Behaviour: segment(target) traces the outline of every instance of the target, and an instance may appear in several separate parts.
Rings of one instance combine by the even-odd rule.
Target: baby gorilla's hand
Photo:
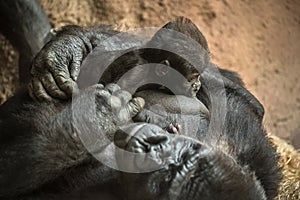
[[[73,93],[77,91],[77,87],[76,80],[80,70],[80,66],[85,56],[91,51],[92,47],[88,38],[79,31],[83,30],[79,28],[72,28],[72,34],[60,34],[46,45],[44,47],[37,55],[34,60],[32,65],[31,72],[32,79],[28,87],[29,93],[32,98],[37,101],[53,101],[56,99],[67,99],[71,97]]]

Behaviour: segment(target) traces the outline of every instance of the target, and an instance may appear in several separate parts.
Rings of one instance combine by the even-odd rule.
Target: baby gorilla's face
[[[152,68],[155,70],[148,69],[148,74],[152,75],[153,80],[155,80],[164,84],[172,88],[166,88],[171,90],[171,93],[178,95],[183,95],[193,97],[195,97],[201,86],[200,78],[200,74],[197,69],[188,62],[183,58],[170,52],[160,50],[162,53],[161,57],[169,59],[162,60],[159,64],[153,64]],[[161,88],[164,88],[162,85]],[[147,61],[151,61],[151,59]]]

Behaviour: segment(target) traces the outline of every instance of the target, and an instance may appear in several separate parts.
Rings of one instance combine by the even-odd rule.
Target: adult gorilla
[[[1,132],[0,163],[0,196],[4,198],[36,199],[59,198],[97,198],[105,192],[119,199],[238,199],[273,199],[277,193],[277,186],[280,178],[275,151],[267,139],[262,125],[263,107],[244,87],[238,75],[232,72],[218,68],[210,62],[208,47],[204,36],[190,20],[180,17],[169,23],[156,33],[143,49],[132,49],[122,56],[113,53],[109,59],[115,60],[104,72],[99,84],[79,90],[76,82],[83,59],[95,48],[103,49],[103,41],[119,32],[104,26],[88,30],[77,27],[65,27],[37,54],[32,67],[32,79],[27,90],[22,91],[1,106],[0,121]],[[145,74],[168,85],[170,80],[177,80],[176,72],[182,74],[174,90],[165,89],[156,84],[148,84],[133,91],[135,98],[115,84],[110,84],[118,81],[123,88],[148,78]],[[118,167],[126,172],[119,171],[105,165],[94,158],[92,154],[116,161]],[[153,49],[153,44],[168,45],[181,54],[174,54],[170,51]],[[109,152],[107,139],[126,151]],[[200,48],[194,49],[187,45],[186,38],[193,39]],[[119,46],[111,43],[106,43],[112,52],[119,51]],[[166,112],[161,112],[152,105],[159,104],[164,108]],[[161,68],[162,64],[174,69],[171,73]],[[153,68],[138,68],[149,63],[155,63]],[[129,78],[120,82],[121,77],[129,72]],[[174,37],[174,32],[179,33],[187,37]],[[81,139],[85,136],[90,136],[87,143]],[[132,116],[134,121],[148,123],[132,123]],[[133,45],[136,40],[129,40]],[[86,58],[87,65],[91,60]],[[123,49],[129,49],[124,44]],[[192,53],[192,59],[187,59]],[[133,68],[138,70],[130,72]]]

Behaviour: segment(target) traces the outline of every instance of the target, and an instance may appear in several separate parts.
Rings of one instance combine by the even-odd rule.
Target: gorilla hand
[[[120,89],[119,85],[113,84],[108,84],[105,88],[102,84],[98,84],[88,88],[74,97],[72,101],[72,118],[74,127],[78,134],[84,134],[81,136],[87,136],[90,138],[109,138],[110,142],[112,139],[114,134],[120,126],[125,124],[129,122],[133,116],[134,116],[143,108],[145,103],[143,99],[139,97],[132,98],[131,94],[126,91]]]
[[[68,99],[72,94],[78,90],[77,87],[76,80],[80,70],[80,66],[83,59],[92,49],[92,45],[84,29],[73,26],[65,27],[57,34],[55,38],[48,43],[43,48],[36,56],[32,64],[31,73],[32,79],[28,86],[30,96],[35,100],[40,101],[52,101],[56,98],[61,99]]]
[[[144,102],[142,98],[133,98],[114,84],[110,84],[105,87],[99,84],[88,88],[75,95],[72,101],[62,105],[56,104],[37,103],[33,102],[27,107],[12,99],[12,103],[18,110],[17,115],[13,112],[9,113],[9,117],[1,118],[6,121],[5,126],[1,126],[1,139],[9,135],[11,143],[5,144],[5,140],[1,140],[0,165],[1,176],[0,181],[0,197],[14,195],[22,194],[29,193],[35,189],[42,187],[46,183],[50,183],[61,175],[69,180],[82,180],[65,176],[67,169],[71,169],[78,170],[77,166],[85,163],[83,166],[90,163],[90,154],[85,147],[86,143],[81,136],[89,137],[89,144],[101,148],[108,144],[108,143],[118,128],[118,126],[128,122],[134,115],[142,109]],[[59,186],[53,187],[62,193],[64,186],[68,181]],[[17,171],[18,175],[14,176],[14,180],[10,183],[12,171]],[[78,173],[88,172],[80,167]],[[36,199],[46,199],[40,196]],[[104,173],[102,177],[108,177]],[[98,178],[98,172],[95,173]],[[14,131],[15,135],[11,134]],[[13,197],[11,199],[17,199]]]

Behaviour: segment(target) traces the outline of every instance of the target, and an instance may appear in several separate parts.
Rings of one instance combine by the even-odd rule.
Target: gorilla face
[[[180,136],[164,132],[156,126],[143,124],[138,128],[132,125],[125,132],[129,132],[130,138],[128,143],[122,143],[122,136],[123,132],[117,134],[116,144],[131,152],[138,154],[132,157],[127,154],[118,155],[119,164],[126,165],[131,169],[142,170],[149,168],[160,168],[157,170],[146,173],[128,173],[122,172],[120,176],[121,183],[124,187],[125,193],[128,199],[158,199],[220,199],[239,199],[242,194],[247,199],[265,199],[264,191],[254,174],[249,171],[246,167],[241,167],[234,158],[218,149],[209,146],[191,138],[180,135]]]

